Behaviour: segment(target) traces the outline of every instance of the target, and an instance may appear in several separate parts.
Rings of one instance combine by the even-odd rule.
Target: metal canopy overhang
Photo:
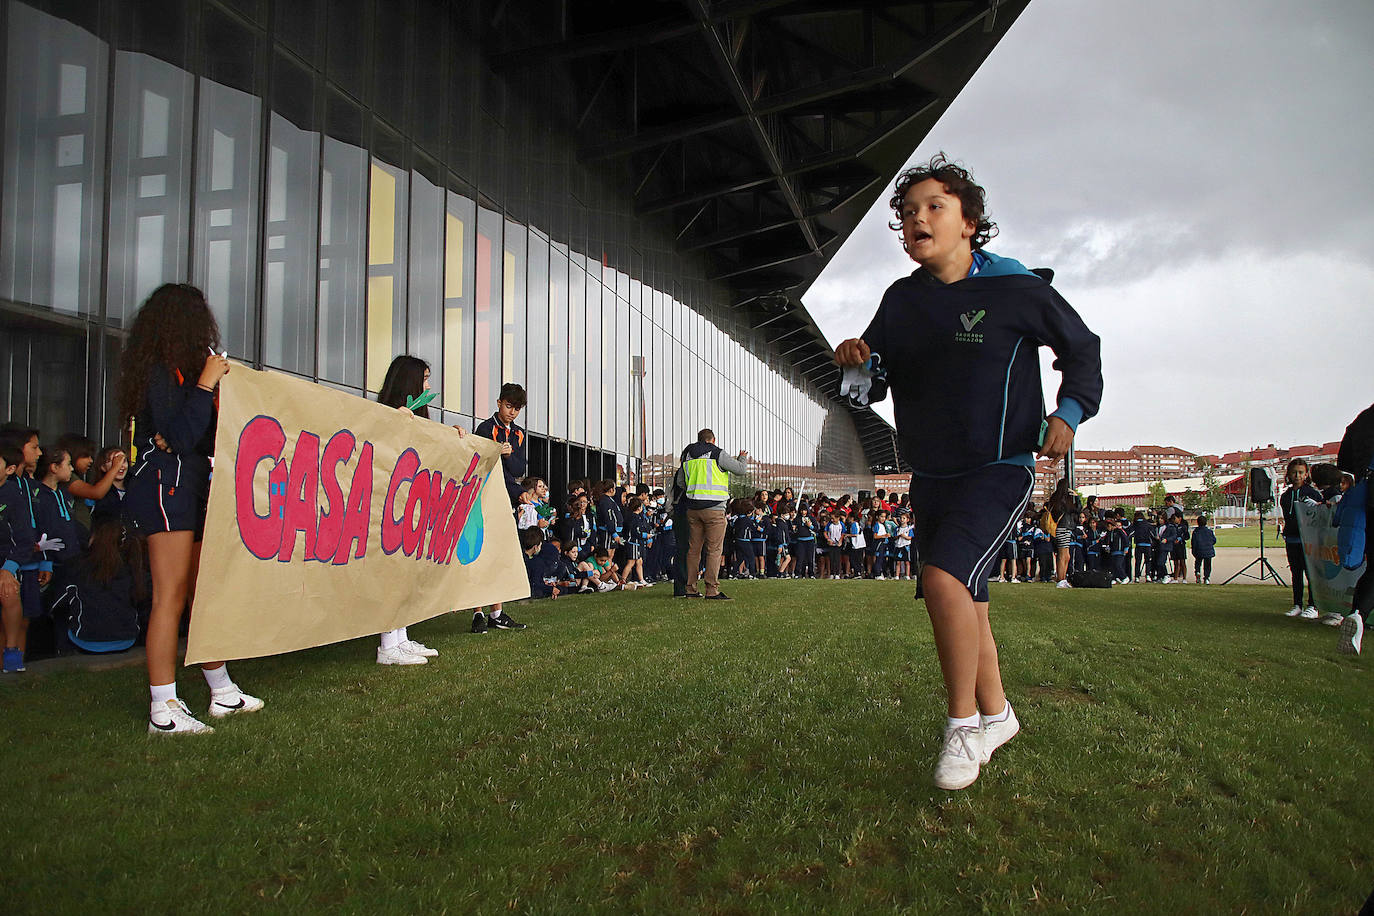
[[[743,322],[769,338],[770,359],[807,377],[836,402],[837,371],[829,359],[832,349],[800,303],[801,297],[1030,0],[936,0],[824,2],[800,0],[612,0],[591,5],[562,0],[516,2],[528,26],[514,43],[506,30],[493,30],[494,54],[488,61],[498,73],[554,66],[576,99],[577,120],[569,126],[583,163],[599,163],[631,199],[637,215],[666,223],[683,253],[706,258],[707,276],[726,288]],[[892,427],[869,409],[852,412],[871,468],[876,472],[903,469]]]

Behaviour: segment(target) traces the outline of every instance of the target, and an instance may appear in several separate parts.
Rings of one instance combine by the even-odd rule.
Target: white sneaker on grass
[[[1341,638],[1339,644],[1339,651],[1343,654],[1360,655],[1364,624],[1362,615],[1358,613],[1353,613],[1343,618],[1340,630]]]
[[[377,665],[427,665],[428,659],[423,656],[411,653],[399,645],[388,649],[379,647],[377,651]]]
[[[214,729],[194,717],[180,698],[174,698],[164,702],[151,704],[148,732],[150,735],[203,734],[213,733]]]
[[[1316,607],[1309,607],[1302,610],[1298,616],[1303,619],[1310,620],[1314,620],[1319,618],[1319,612],[1314,608]]]
[[[958,790],[969,786],[977,779],[982,758],[983,732],[980,726],[946,727],[942,748],[934,772],[934,782],[937,787],[947,790]]]
[[[1345,618],[1345,615],[1334,613],[1327,613],[1321,616],[1320,622],[1325,625],[1335,627],[1341,626]]]
[[[1304,611],[1300,605],[1294,605],[1291,609],[1285,612],[1284,616],[1289,617],[1297,617]]]
[[[229,687],[211,691],[211,699],[209,707],[209,714],[215,718],[221,718],[238,713],[254,712],[264,708],[264,701],[245,693],[235,684],[231,683]]]
[[[1057,583],[1056,588],[1062,589],[1071,588],[1072,586],[1067,579],[1062,579]]]
[[[411,639],[405,639],[398,646],[411,654],[429,658],[438,657],[439,651]]]
[[[986,722],[982,725],[983,730],[982,747],[980,761],[983,765],[988,763],[993,752],[1012,738],[1019,732],[1020,726],[1014,712],[1008,703],[1006,719],[993,722]]]

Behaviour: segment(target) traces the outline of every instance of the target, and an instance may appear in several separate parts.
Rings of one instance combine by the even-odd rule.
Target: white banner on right
[[[1333,525],[1334,506],[1300,502],[1296,508],[1306,561],[1307,572],[1312,584],[1312,595],[1316,608],[1323,613],[1348,614],[1351,610],[1355,586],[1365,569],[1365,563],[1353,570],[1341,567],[1337,542],[1338,529]]]

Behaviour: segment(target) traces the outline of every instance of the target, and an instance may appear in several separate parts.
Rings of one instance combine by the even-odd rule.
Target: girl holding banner
[[[121,357],[118,397],[120,416],[130,418],[130,470],[123,510],[130,532],[146,537],[152,584],[152,606],[147,635],[147,661],[151,697],[149,734],[204,734],[214,730],[195,717],[176,693],[175,673],[181,616],[195,590],[206,511],[217,414],[215,388],[231,367],[225,354],[214,352],[219,343],[218,327],[202,292],[188,284],[165,284],[154,291],[135,317]],[[263,701],[242,691],[231,679],[225,662],[203,664],[202,671],[211,690],[210,715],[215,718],[262,709]]]

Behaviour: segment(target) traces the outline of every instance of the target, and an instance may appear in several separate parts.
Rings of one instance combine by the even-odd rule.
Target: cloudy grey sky
[[[987,249],[1056,271],[1056,287],[1102,338],[1106,389],[1101,413],[1079,429],[1078,448],[1123,448],[1140,443],[1171,444],[1204,454],[1273,443],[1282,446],[1339,439],[1347,423],[1374,399],[1374,39],[1374,4],[1366,0],[1160,0],[1148,4],[1075,0],[1033,0],[911,159],[915,163],[942,149],[968,167],[988,190],[990,214],[1002,229]],[[861,333],[888,284],[913,268],[887,224],[884,194],[803,299],[831,343]],[[1042,350],[1049,405],[1059,381]]]

